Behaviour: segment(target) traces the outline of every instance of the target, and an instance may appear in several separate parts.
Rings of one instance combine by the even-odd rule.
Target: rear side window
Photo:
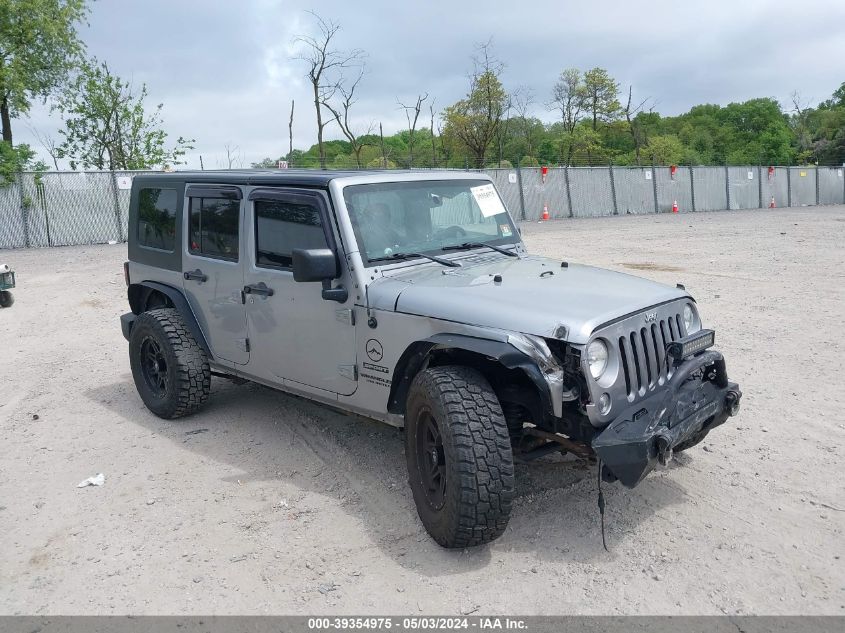
[[[256,265],[261,267],[288,268],[292,266],[292,250],[297,249],[313,249],[328,248],[318,208],[314,205],[273,200],[255,200],[255,204],[257,256]]]
[[[139,191],[138,236],[138,243],[143,246],[173,252],[175,245],[177,199],[177,191],[173,189],[145,188]]]
[[[233,261],[238,261],[239,241],[239,231],[240,201],[226,198],[201,198],[191,197],[190,202],[190,223],[189,250],[192,254]]]

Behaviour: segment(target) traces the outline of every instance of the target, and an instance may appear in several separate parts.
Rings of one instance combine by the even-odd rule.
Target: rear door
[[[244,263],[245,283],[252,290],[245,296],[251,351],[249,373],[274,383],[281,379],[298,385],[345,395],[355,393],[357,380],[354,322],[351,299],[344,304],[322,299],[321,283],[295,283],[291,268],[291,256],[294,249],[332,248],[337,252],[337,242],[326,192],[282,188],[253,190],[247,203],[247,224],[250,235],[249,259]],[[343,273],[335,283],[349,284],[343,258],[339,256]]]
[[[244,284],[242,248],[243,202],[241,188],[233,186],[188,185],[184,207],[186,246],[183,262],[183,284],[186,296],[202,330],[205,334],[214,358],[242,365],[248,363],[250,356],[246,330],[246,317],[242,294]]]

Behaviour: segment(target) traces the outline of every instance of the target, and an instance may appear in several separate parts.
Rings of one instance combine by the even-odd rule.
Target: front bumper
[[[659,460],[667,461],[671,457],[673,448],[725,422],[728,417],[737,413],[742,394],[737,384],[728,381],[724,359],[721,353],[711,350],[685,360],[675,371],[665,388],[648,398],[626,409],[592,440],[592,447],[607,469],[603,473],[604,479],[617,479],[628,487],[634,487],[655,467]],[[690,377],[703,368],[704,377]]]

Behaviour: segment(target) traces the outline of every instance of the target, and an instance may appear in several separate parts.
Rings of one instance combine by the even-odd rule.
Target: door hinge
[[[358,381],[357,365],[338,365],[338,373],[343,377],[353,381]]]
[[[243,339],[237,339],[238,345],[243,352],[250,353],[250,341],[248,337]]]
[[[354,313],[352,309],[340,309],[336,311],[336,321],[347,324],[351,326],[355,325]]]

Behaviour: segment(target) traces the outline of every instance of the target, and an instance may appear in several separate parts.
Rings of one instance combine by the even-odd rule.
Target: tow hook
[[[656,446],[658,454],[658,459],[661,465],[665,466],[669,464],[673,457],[673,452],[670,441],[665,435],[659,435],[656,441]]]
[[[730,416],[734,416],[738,413],[740,408],[739,395],[734,391],[729,391],[725,397],[725,404],[729,412]]]

